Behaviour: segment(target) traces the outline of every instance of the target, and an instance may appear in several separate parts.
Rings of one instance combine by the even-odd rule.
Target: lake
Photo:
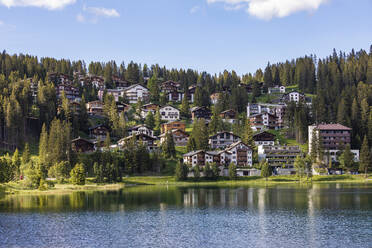
[[[186,187],[146,186],[126,188],[119,191],[95,192],[75,192],[70,194],[48,195],[8,195],[0,199],[0,247],[372,247],[372,185],[314,184],[306,186],[283,185],[270,187]]]

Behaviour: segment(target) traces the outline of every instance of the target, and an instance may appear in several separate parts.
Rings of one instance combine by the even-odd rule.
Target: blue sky
[[[189,68],[212,73],[217,73],[226,69],[235,70],[240,74],[254,71],[260,67],[265,67],[268,61],[276,63],[308,54],[316,54],[319,58],[331,54],[333,48],[349,52],[353,47],[357,50],[362,48],[367,50],[372,43],[372,0],[366,0],[0,0],[0,50],[4,49],[11,53],[26,53],[40,56],[85,60],[86,62],[116,60],[119,64],[122,60],[127,63],[131,61],[150,64],[157,63],[172,68]]]

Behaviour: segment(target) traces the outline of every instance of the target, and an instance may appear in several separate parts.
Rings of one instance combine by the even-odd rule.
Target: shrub
[[[85,183],[85,171],[84,167],[82,163],[77,163],[74,168],[71,170],[70,175],[71,178],[70,179],[72,184],[79,185],[84,185]]]
[[[237,168],[235,164],[234,163],[230,163],[229,166],[228,170],[229,172],[229,177],[231,180],[235,180],[237,177]]]

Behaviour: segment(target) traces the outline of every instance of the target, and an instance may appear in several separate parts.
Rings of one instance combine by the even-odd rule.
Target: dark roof
[[[76,138],[72,140],[71,141],[72,144],[74,142],[80,140],[84,141],[88,143],[95,144],[93,142],[87,139],[86,139],[79,137],[77,138]]]
[[[240,138],[240,136],[234,134],[234,133],[227,131],[220,131],[222,132],[218,132],[215,134],[208,137],[211,138],[224,133],[228,133],[229,134],[237,137]]]

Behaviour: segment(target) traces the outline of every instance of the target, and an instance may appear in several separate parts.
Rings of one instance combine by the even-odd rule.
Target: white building
[[[149,99],[149,90],[145,87],[139,84],[135,84],[124,89],[124,92],[130,104],[139,102],[137,100],[146,101]]]
[[[180,111],[176,108],[172,106],[168,105],[163,107],[162,107],[159,109],[161,117],[162,120],[167,121],[172,121],[179,120],[180,118]]]
[[[232,144],[238,141],[241,141],[241,138],[238,136],[230,132],[225,131],[223,132],[219,132],[209,137],[209,145],[211,149],[223,149]]]

